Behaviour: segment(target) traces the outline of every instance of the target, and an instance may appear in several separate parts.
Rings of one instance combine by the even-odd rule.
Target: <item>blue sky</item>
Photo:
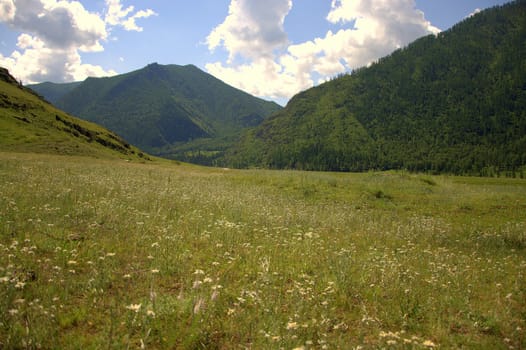
[[[504,0],[196,0],[79,0],[0,0],[0,66],[6,67],[19,79],[26,83],[48,81],[59,82],[83,80],[88,76],[105,76],[129,72],[153,62],[164,64],[193,64],[226,82],[252,94],[284,104],[295,93],[320,83],[340,73],[365,65],[422,36],[448,29],[454,24],[479,10],[508,2]]]

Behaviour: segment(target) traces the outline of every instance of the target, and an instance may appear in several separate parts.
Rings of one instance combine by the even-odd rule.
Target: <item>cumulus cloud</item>
[[[14,76],[26,83],[46,81],[62,82],[82,80],[89,76],[107,76],[117,74],[112,70],[106,70],[99,66],[82,63],[79,52],[74,48],[51,48],[46,46],[45,42],[38,38],[27,34],[21,34],[18,38],[17,46],[24,52],[16,51],[8,57],[4,57],[0,56],[0,66],[7,67]]]
[[[2,18],[10,27],[33,35],[37,35],[49,48],[57,48],[78,47],[85,51],[100,51],[102,48],[100,41],[106,39],[107,33],[105,24],[101,18],[97,15],[89,12],[78,2],[56,1],[42,0],[38,1],[32,0],[17,0],[16,3],[7,0],[7,3],[11,2],[12,14],[6,18]]]
[[[424,13],[416,8],[415,0],[332,0],[331,10],[327,16],[327,20],[332,23],[344,23],[356,21],[354,28],[366,35],[373,35],[375,30],[381,31],[377,35],[386,37],[386,31],[395,36],[395,40],[403,41],[414,40],[415,35],[421,35],[423,31],[434,33],[441,31],[425,19]]]
[[[0,0],[0,20],[13,29],[23,33],[18,36],[17,50],[6,57],[0,54],[0,65],[6,67],[18,78],[28,83],[47,80],[60,82],[84,79],[88,76],[102,76],[116,74],[111,70],[106,70],[101,67],[82,63],[80,52],[99,52],[104,50],[103,44],[108,38],[109,32],[113,26],[119,25],[128,30],[143,30],[135,24],[135,19],[148,17],[154,14],[152,10],[134,12],[133,6],[123,10],[119,0],[106,0],[107,14],[104,19],[100,14],[89,12],[79,1],[63,0]],[[115,11],[118,7],[121,12]]]
[[[267,0],[263,1],[243,0],[232,0],[229,7],[229,13],[224,22],[215,28],[209,35],[207,39],[208,46],[212,50],[220,46],[224,46],[229,53],[230,63],[237,54],[253,59],[272,56],[274,50],[285,47],[288,43],[288,39],[283,27],[285,18],[292,6],[292,0]]]
[[[276,61],[276,55],[290,44],[284,28],[284,21],[292,6],[292,0],[268,0],[264,1],[242,0],[232,0],[229,7],[229,13],[222,24],[213,29],[206,39],[210,51],[222,47],[227,50],[229,55],[226,64],[222,62],[208,63],[205,68],[211,73],[230,84],[255,95],[276,98],[286,95],[292,90],[296,91],[304,86],[295,76],[283,71],[283,67]],[[243,63],[233,64],[237,56]],[[279,84],[274,83],[279,79]]]
[[[262,57],[249,63],[236,65],[225,65],[220,62],[210,63],[205,66],[209,73],[221,79],[227,83],[257,96],[262,96],[274,99],[279,99],[285,96],[290,96],[291,91],[298,91],[312,85],[309,74],[302,74],[300,71],[295,74],[283,70],[283,66],[272,59]]]
[[[334,23],[349,24],[348,28],[341,29],[335,33],[328,31],[324,38],[317,38],[312,41],[288,47],[288,53],[296,60],[302,60],[313,56],[311,70],[325,77],[367,65],[379,58],[388,54],[396,49],[404,46],[417,38],[431,33],[436,34],[441,31],[426,20],[423,12],[416,9],[414,0],[333,0],[331,10],[327,16],[328,21]]]
[[[214,49],[222,45],[229,53],[228,62],[217,62],[208,64],[206,68],[209,72],[231,84],[259,96],[287,99],[296,93],[313,85],[315,80],[320,83],[337,74],[366,65],[424,35],[438,33],[440,30],[427,21],[423,12],[417,9],[414,0],[332,0],[330,12],[325,16],[328,22],[342,26],[337,32],[329,31],[323,37],[296,44],[290,44],[283,29],[285,18],[292,7],[291,0],[275,0],[265,3],[266,12],[249,10],[246,5],[250,0],[231,0],[229,15],[223,23],[212,31],[208,38],[209,48]],[[237,65],[232,59],[237,55],[243,56],[247,61]],[[242,24],[244,18],[249,18],[248,27]],[[269,40],[269,38],[279,38],[279,40]],[[267,22],[270,17],[274,21]]]

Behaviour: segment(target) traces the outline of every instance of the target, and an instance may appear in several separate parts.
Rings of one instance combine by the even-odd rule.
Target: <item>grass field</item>
[[[423,349],[440,348],[517,349],[526,348],[526,180],[431,176],[399,172],[344,174],[215,169],[156,162],[150,164],[31,154],[0,153],[0,349],[88,349],[167,348],[198,349],[375,349]]]

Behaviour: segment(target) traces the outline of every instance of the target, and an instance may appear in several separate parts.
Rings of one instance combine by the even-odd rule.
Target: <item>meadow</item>
[[[520,349],[526,346],[526,180],[517,179],[434,176],[401,172],[339,173],[216,169],[158,161],[144,163],[87,158],[0,152],[0,349],[363,349],[439,349],[455,348]]]

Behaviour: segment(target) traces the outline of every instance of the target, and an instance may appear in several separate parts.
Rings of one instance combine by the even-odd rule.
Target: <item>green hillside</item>
[[[516,172],[526,164],[526,1],[521,0],[488,10],[469,18],[437,36],[424,37],[380,60],[368,68],[361,69],[295,96],[284,109],[247,134],[228,156],[229,163],[239,167],[255,166],[317,170],[361,171],[371,169],[403,169],[464,174],[490,175],[502,171]]]
[[[144,159],[148,157],[113,133],[95,124],[72,117],[44,101],[31,90],[20,85],[9,73],[6,69],[0,67],[0,150],[5,151],[47,153],[67,155],[85,155],[106,158]]]
[[[208,163],[235,141],[243,128],[256,126],[270,114],[280,109],[277,104],[259,99],[234,88],[193,66],[161,65],[154,63],[140,70],[109,78],[89,78],[57,100],[57,106],[74,115],[100,124],[117,133],[131,143],[153,154],[186,160]],[[42,84],[31,87],[46,97],[61,92],[45,90]]]

